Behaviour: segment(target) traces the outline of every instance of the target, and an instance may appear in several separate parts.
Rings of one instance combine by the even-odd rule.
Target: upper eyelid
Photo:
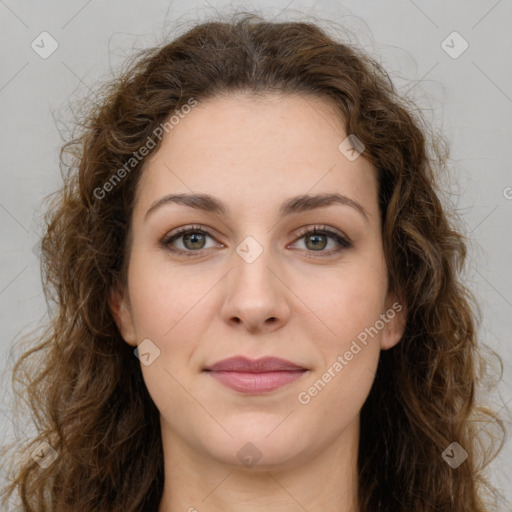
[[[315,224],[313,225],[309,225],[299,229],[300,230],[294,233],[294,243],[310,233],[319,232],[326,232],[327,236],[334,238],[337,236],[346,241],[348,246],[352,246],[352,242],[350,238],[336,228],[333,228],[326,225]],[[199,225],[191,225],[189,226],[181,227],[176,230],[164,236],[163,240],[164,244],[168,244],[173,241],[178,239],[190,232],[202,232],[213,239],[216,238],[211,229],[205,226]],[[202,249],[192,252],[199,252],[206,249]],[[338,241],[339,245],[343,245]]]
[[[307,234],[317,232],[327,232],[328,234],[337,235],[349,241],[350,241],[349,237],[348,237],[342,232],[336,228],[321,224],[316,224],[314,225],[309,225],[305,227],[301,228],[295,233],[295,237],[301,237]]]

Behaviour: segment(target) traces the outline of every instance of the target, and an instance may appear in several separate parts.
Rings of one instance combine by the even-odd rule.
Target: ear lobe
[[[115,287],[110,291],[108,303],[111,313],[121,335],[126,343],[133,346],[137,346],[134,326],[130,307],[127,295],[123,287]]]
[[[381,339],[381,350],[387,350],[398,344],[404,334],[407,317],[407,310],[404,302],[396,300],[391,303],[391,301],[397,297],[393,296],[386,303],[388,306],[384,314],[387,321]]]

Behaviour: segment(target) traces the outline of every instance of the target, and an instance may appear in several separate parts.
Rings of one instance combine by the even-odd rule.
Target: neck
[[[357,461],[359,438],[359,415],[334,441],[319,453],[302,453],[292,461],[264,465],[259,463],[249,468],[226,463],[183,442],[174,432],[169,432],[162,420],[165,476],[164,489],[158,512],[233,512],[243,510],[247,512],[296,512],[301,509],[310,512],[359,512],[358,499]]]

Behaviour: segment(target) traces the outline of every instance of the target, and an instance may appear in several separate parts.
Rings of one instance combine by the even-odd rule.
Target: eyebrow
[[[290,214],[296,214],[315,209],[329,206],[335,204],[339,204],[351,207],[358,211],[368,223],[368,214],[362,205],[347,196],[337,193],[322,193],[324,194],[311,195],[305,194],[292,197],[286,200],[281,206],[279,210],[279,215],[281,219]],[[228,216],[230,212],[229,207],[220,200],[208,194],[169,194],[155,201],[148,210],[145,216],[145,220],[153,212],[164,205],[169,204],[179,204],[207,212]]]

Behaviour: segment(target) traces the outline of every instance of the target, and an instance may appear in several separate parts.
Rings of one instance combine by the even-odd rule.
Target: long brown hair
[[[46,301],[55,305],[45,331],[17,362],[13,370],[16,393],[27,398],[39,435],[28,444],[23,441],[12,458],[11,481],[4,491],[6,499],[17,489],[23,511],[90,512],[157,510],[163,487],[163,458],[158,412],[143,382],[140,365],[130,346],[122,340],[108,306],[109,289],[125,281],[130,242],[128,236],[135,194],[145,159],[127,168],[126,164],[150,138],[155,142],[150,154],[160,147],[154,131],[192,99],[198,101],[236,91],[313,95],[334,101],[347,134],[354,134],[365,146],[364,155],[375,168],[378,181],[383,241],[391,288],[407,306],[407,321],[401,342],[381,355],[374,384],[362,409],[359,455],[359,495],[361,512],[482,512],[490,510],[482,471],[493,457],[480,440],[483,430],[495,424],[504,432],[503,422],[475,400],[476,387],[485,382],[487,363],[477,343],[478,306],[473,296],[460,280],[468,246],[464,236],[455,228],[455,217],[441,204],[439,184],[448,154],[446,141],[432,131],[412,102],[401,97],[383,67],[354,45],[338,41],[312,22],[271,22],[254,14],[237,14],[230,20],[211,20],[196,25],[170,43],[140,51],[116,79],[102,87],[80,123],[80,132],[61,148],[63,186],[49,201],[41,247],[41,267]],[[45,440],[59,455],[45,470],[27,455]],[[456,441],[470,456],[454,470],[442,455]],[[123,168],[127,171],[112,185],[112,176]]]

